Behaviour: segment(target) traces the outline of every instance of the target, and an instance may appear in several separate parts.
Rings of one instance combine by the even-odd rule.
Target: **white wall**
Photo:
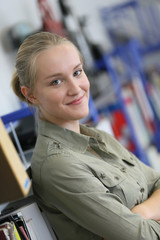
[[[17,98],[12,91],[10,85],[10,83],[14,67],[15,62],[16,52],[14,51],[10,51],[10,52],[5,50],[2,39],[5,34],[6,30],[15,24],[19,22],[26,22],[32,25],[33,30],[39,29],[41,25],[41,20],[36,0],[16,0],[12,1],[10,0],[6,0],[4,1],[0,0],[1,1],[0,12],[0,104],[0,116],[1,116],[8,113],[18,109],[21,107]]]

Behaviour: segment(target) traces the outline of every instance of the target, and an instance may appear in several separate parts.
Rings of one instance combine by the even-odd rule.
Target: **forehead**
[[[64,44],[56,45],[57,46],[52,46],[39,54],[36,61],[36,74],[38,78],[45,77],[48,75],[50,75],[59,72],[67,72],[67,71],[72,69],[81,62],[81,60],[79,52],[74,45],[67,43]]]
[[[43,50],[38,56],[37,58],[37,62],[38,62],[44,59],[44,60],[55,59],[57,62],[59,58],[65,59],[63,58],[65,57],[69,57],[69,56],[81,58],[80,55],[79,51],[78,50],[72,43],[66,42],[67,43],[62,43],[58,45],[52,46],[51,46],[47,49]]]

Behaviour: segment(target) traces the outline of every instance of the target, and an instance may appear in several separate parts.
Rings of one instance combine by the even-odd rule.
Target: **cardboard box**
[[[21,198],[25,197],[29,192],[31,184],[29,177],[26,172],[19,156],[9,136],[1,119],[0,120],[0,204],[3,203],[12,201]]]

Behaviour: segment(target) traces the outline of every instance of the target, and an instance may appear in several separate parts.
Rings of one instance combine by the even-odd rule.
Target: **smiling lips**
[[[72,101],[66,104],[69,105],[77,105],[81,103],[83,99],[84,95],[80,97],[75,99]]]

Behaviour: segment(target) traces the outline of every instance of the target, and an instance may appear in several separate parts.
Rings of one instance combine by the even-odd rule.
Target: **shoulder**
[[[111,154],[115,155],[119,158],[124,159],[129,159],[129,161],[132,161],[132,159],[135,163],[135,158],[133,154],[120,143],[114,136],[109,133],[105,132],[107,131],[100,130],[96,128],[91,128],[95,133],[100,142],[101,142],[105,145],[107,152],[111,153]]]
[[[81,158],[82,160],[81,154],[82,152],[77,149],[69,148],[71,147],[65,145],[61,142],[55,139],[52,139],[48,137],[43,136],[39,136],[37,140],[37,141],[33,155],[32,160],[36,165],[40,163],[41,161],[41,168],[46,169],[53,169],[53,171],[56,169],[60,168],[62,171],[71,167],[71,165],[78,165],[81,161],[81,165],[82,163]]]

